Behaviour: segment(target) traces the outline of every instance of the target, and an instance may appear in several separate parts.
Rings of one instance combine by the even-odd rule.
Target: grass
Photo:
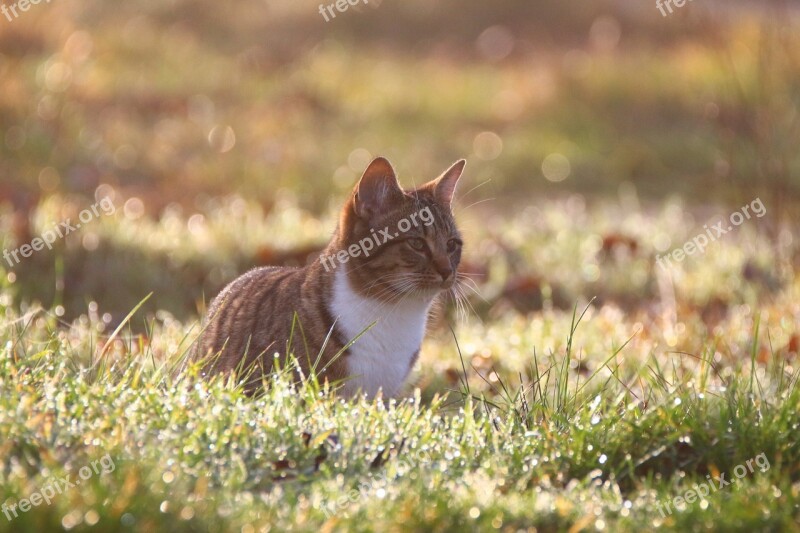
[[[107,194],[118,208],[12,268],[0,258],[0,504],[9,507],[107,457],[114,470],[96,473],[10,521],[0,509],[0,531],[487,531],[800,531],[800,306],[797,194],[800,85],[796,14],[779,9],[694,4],[669,17],[616,2],[555,2],[370,1],[374,9],[349,12],[325,25],[311,0],[278,3],[244,0],[234,8],[207,0],[110,4],[96,0],[42,3],[11,24],[0,18],[0,248],[13,250]],[[445,306],[435,319],[403,400],[344,402],[314,381],[295,385],[287,372],[273,376],[263,395],[248,397],[231,381],[197,379],[197,369],[182,364],[208,302],[228,280],[258,264],[304,265],[333,231],[338,208],[371,155],[389,155],[405,186],[429,178],[461,156],[470,161],[455,212],[466,239],[463,268],[475,282],[467,307]],[[663,271],[655,260],[758,197],[767,209],[764,218],[752,218],[699,253]],[[723,475],[729,480],[749,461],[757,466],[730,485],[697,499],[687,492]],[[493,57],[492,25],[495,37],[512,35],[514,48],[505,58]],[[544,171],[543,162],[552,154],[570,169],[563,181]]]
[[[170,301],[202,302],[201,286],[186,282],[188,264],[224,281],[254,256],[315,242],[332,227],[333,216],[318,218],[288,202],[269,214],[241,199],[212,202],[201,219],[174,211],[157,222],[122,211],[98,220],[4,275],[0,311],[0,501],[11,505],[109,454],[115,471],[96,476],[9,522],[0,516],[0,530],[29,531],[53,529],[224,531],[289,530],[533,530],[793,530],[800,519],[798,350],[797,249],[794,241],[765,239],[762,232],[772,213],[750,220],[666,273],[657,266],[655,257],[693,237],[705,223],[727,216],[726,207],[702,215],[677,202],[643,208],[635,198],[587,202],[579,197],[535,203],[500,217],[496,203],[471,207],[468,195],[455,208],[467,239],[464,268],[475,272],[476,289],[467,316],[447,308],[436,318],[404,401],[342,402],[311,383],[297,387],[280,375],[261,397],[249,398],[230,382],[197,380],[196,369],[176,370],[198,331],[197,316]],[[51,285],[54,304],[41,305],[25,291],[24,279],[45,280],[51,263],[83,266],[65,277],[75,284],[70,292]],[[756,457],[762,465],[727,487],[676,508],[675,499],[710,477],[727,476]],[[129,308],[108,297],[80,304],[80,296],[99,293],[77,283],[96,283],[99,274],[130,271],[143,277],[100,282],[130,293]],[[35,212],[36,230],[77,209],[70,200],[54,198]],[[141,286],[160,287],[145,301]],[[84,248],[90,234],[98,248]]]
[[[148,531],[154,528],[191,531],[325,530],[540,530],[797,530],[800,517],[798,335],[793,243],[767,244],[758,231],[764,220],[752,219],[699,254],[677,264],[671,274],[672,292],[658,289],[663,274],[654,261],[669,234],[668,248],[679,246],[705,221],[678,205],[623,213],[612,203],[576,204],[574,199],[523,210],[499,223],[501,242],[486,223],[487,214],[468,209],[459,215],[469,240],[465,262],[494,256],[472,302],[478,311],[464,316],[446,312],[435,321],[406,400],[345,402],[312,384],[294,385],[286,375],[276,375],[264,394],[251,399],[231,382],[197,380],[197,368],[176,371],[197,331],[196,318],[181,320],[164,311],[144,311],[149,302],[116,320],[95,303],[82,316],[66,319],[63,310],[16,304],[17,283],[3,288],[0,336],[0,501],[12,504],[109,454],[115,471],[96,476],[11,521],[0,520],[0,530],[29,531],[53,528]],[[222,206],[217,230],[213,212],[201,234],[192,233],[184,220],[158,224],[117,215],[97,221],[96,232],[115,243],[145,235],[155,244],[184,243],[171,251],[178,258],[203,239],[224,243],[239,230]],[[676,508],[674,498],[723,473],[729,481],[738,465],[760,464],[733,484]],[[552,294],[561,280],[573,280],[571,298],[605,289],[595,301],[561,307]],[[288,206],[268,226],[309,219],[303,211]],[[547,273],[534,292],[515,278],[530,283]],[[319,233],[316,223],[309,223],[308,236]],[[514,295],[504,293],[508,284],[518,287]],[[542,307],[522,312],[519,304]]]
[[[286,373],[274,376],[263,396],[249,398],[231,382],[197,380],[195,367],[177,373],[185,327],[173,322],[155,325],[149,344],[140,338],[117,339],[110,351],[96,345],[95,325],[88,319],[70,329],[59,327],[56,318],[41,311],[18,317],[7,307],[0,362],[1,499],[10,504],[65,476],[78,479],[78,470],[108,453],[115,469],[97,475],[11,521],[0,520],[0,531],[65,529],[214,531],[315,530],[391,531],[406,528],[440,531],[473,530],[647,530],[660,526],[676,530],[796,530],[800,503],[800,445],[795,437],[800,424],[798,375],[777,358],[723,372],[708,352],[685,369],[649,359],[640,369],[613,362],[628,346],[598,356],[596,371],[582,378],[572,367],[584,334],[577,318],[567,314],[571,331],[559,347],[568,356],[531,357],[529,378],[498,370],[487,389],[468,385],[478,372],[469,368],[460,390],[424,401],[419,393],[403,401],[342,402],[312,383],[294,384]],[[730,480],[736,467],[762,454],[758,467],[733,484],[670,514],[659,512],[676,496],[724,472]],[[756,328],[741,349],[756,355],[761,339]],[[103,352],[107,355],[91,361],[86,354]],[[163,349],[175,355],[162,360]]]

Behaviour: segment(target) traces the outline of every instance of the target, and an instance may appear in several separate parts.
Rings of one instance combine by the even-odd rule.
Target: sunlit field
[[[0,531],[651,531],[800,531],[800,297],[798,240],[800,53],[797,13],[793,5],[704,4],[697,0],[664,17],[653,4],[509,2],[497,6],[472,2],[373,1],[351,7],[326,23],[315,2],[226,4],[202,1],[106,3],[78,1],[38,3],[12,20],[0,15],[0,444]],[[441,298],[407,387],[398,399],[345,400],[313,376],[299,383],[290,367],[269,377],[261,393],[248,397],[234,379],[202,379],[188,356],[210,301],[226,283],[257,265],[303,266],[317,256],[336,227],[338,210],[373,156],[388,156],[406,187],[428,181],[458,157],[469,161],[453,207],[465,241],[461,270],[469,279],[458,298]]]

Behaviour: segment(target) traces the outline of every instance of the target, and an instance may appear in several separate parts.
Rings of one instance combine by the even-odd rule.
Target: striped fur
[[[370,164],[342,209],[337,230],[321,256],[304,268],[266,267],[252,270],[230,283],[212,302],[193,356],[206,361],[205,374],[240,371],[249,376],[248,390],[255,390],[264,374],[271,371],[276,357],[281,360],[289,353],[295,354],[306,376],[314,363],[319,377],[334,382],[343,381],[342,393],[349,397],[361,391],[372,397],[381,389],[386,397],[398,394],[419,353],[429,308],[439,294],[453,286],[461,253],[461,239],[450,209],[453,192],[465,164],[461,160],[438,178],[412,191],[402,191],[390,163],[379,157]],[[334,257],[369,238],[379,242],[369,254],[355,253],[340,261]],[[394,237],[385,243],[375,238],[387,226]],[[415,218],[417,224],[400,233],[399,222]],[[429,215],[422,224],[420,211]]]

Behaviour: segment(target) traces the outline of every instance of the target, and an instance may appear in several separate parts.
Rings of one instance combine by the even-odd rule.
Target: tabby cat
[[[261,382],[261,377],[270,371],[276,356],[281,360],[291,349],[306,376],[313,367],[322,381],[342,382],[340,393],[350,397],[362,392],[373,398],[380,390],[385,398],[398,395],[418,356],[430,308],[438,295],[455,287],[463,243],[451,210],[451,202],[466,161],[460,160],[437,178],[413,190],[403,191],[389,162],[380,156],[370,163],[342,209],[336,231],[322,255],[304,268],[268,267],[254,269],[230,283],[213,301],[193,356],[204,360],[205,374],[249,369],[248,390],[254,390]]]

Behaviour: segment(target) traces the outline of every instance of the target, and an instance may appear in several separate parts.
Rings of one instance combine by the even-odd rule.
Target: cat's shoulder
[[[223,293],[237,292],[242,290],[246,290],[256,284],[268,283],[271,281],[279,281],[287,278],[289,274],[300,272],[302,269],[296,267],[274,266],[263,266],[256,267],[242,274],[229,283],[223,291]]]

